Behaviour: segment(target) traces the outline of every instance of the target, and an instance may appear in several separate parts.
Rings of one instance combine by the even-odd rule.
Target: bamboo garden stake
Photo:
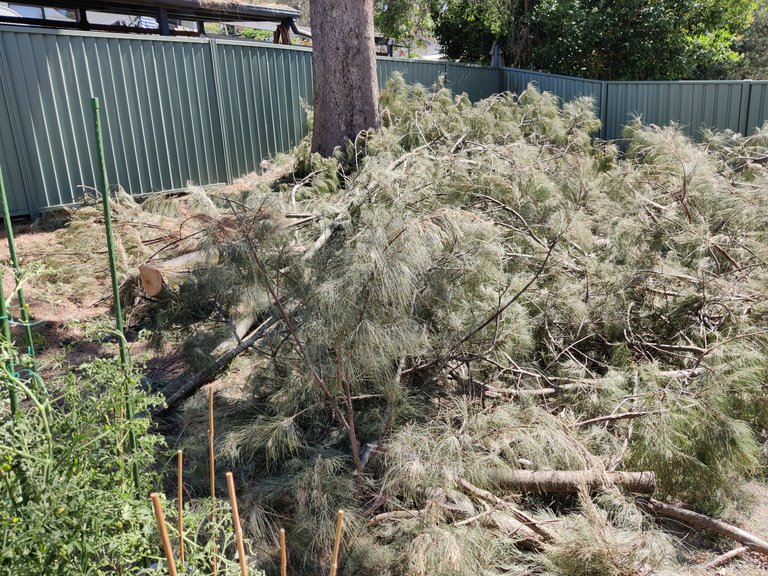
[[[330,576],[336,576],[338,565],[338,557],[343,525],[344,511],[339,509],[337,517],[336,529],[332,557],[332,562],[330,572]]]
[[[281,528],[280,531],[280,538],[281,560],[281,576],[287,576],[287,557],[286,540],[285,529]]]
[[[232,471],[226,473],[229,497],[231,505],[233,525],[237,548],[238,551],[241,576],[248,576],[248,572],[245,554],[242,529],[240,520],[236,493]]]
[[[150,496],[152,503],[155,516],[162,542],[166,559],[169,569],[170,576],[177,576],[177,571],[170,541],[165,523],[162,507],[158,493],[152,493]]]
[[[212,545],[212,564],[213,576],[217,575],[217,564],[216,543],[215,534],[216,530],[215,526],[216,518],[215,471],[214,436],[213,401],[213,386],[210,384],[208,397],[209,403],[209,462],[210,484],[211,509],[210,518]]]
[[[184,552],[183,529],[183,452],[180,448],[177,453],[177,484],[177,498],[178,516],[177,525],[179,541],[180,564],[184,567]]]

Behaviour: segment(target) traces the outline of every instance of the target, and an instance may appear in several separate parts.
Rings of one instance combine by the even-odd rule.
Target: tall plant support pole
[[[93,97],[91,101],[93,109],[100,176],[100,190],[104,212],[107,247],[113,295],[113,305],[116,329],[120,334],[120,363],[125,366],[127,362],[127,352],[124,339],[124,329],[121,306],[119,295],[119,289],[114,241],[109,200],[109,189],[100,117],[100,106],[98,98]]]
[[[2,325],[2,335],[10,344],[11,340],[10,326],[3,285],[1,276],[2,274],[2,268],[0,268],[0,322]],[[15,417],[18,412],[19,406],[17,393],[13,385],[8,385],[8,391],[9,395],[11,416]],[[6,369],[12,372],[13,370],[13,366],[10,362]]]
[[[332,561],[330,569],[330,576],[336,576],[338,568],[338,559],[340,544],[343,530],[344,510],[338,510],[335,536],[332,555]]]
[[[109,189],[100,117],[100,106],[98,98],[93,97],[91,101],[93,109],[100,177],[100,192],[102,197],[109,264],[113,295],[113,304],[116,328],[118,333],[120,362],[124,369],[128,367],[128,356],[124,334],[124,327],[119,293],[119,289],[114,241],[109,200]],[[141,485],[138,465],[135,461],[132,465],[132,474],[137,496],[141,491]],[[132,421],[134,417],[134,408],[132,400],[126,395],[126,417],[128,421]],[[135,432],[130,428],[128,435],[129,446],[131,453],[137,452],[137,443]]]
[[[3,219],[9,250],[10,257],[13,268],[19,302],[21,319],[24,324],[29,356],[34,360],[35,354],[28,307],[23,289],[19,286],[21,278],[21,270],[19,266],[10,214],[8,201],[3,178],[2,171],[0,171],[0,200],[2,203]]]

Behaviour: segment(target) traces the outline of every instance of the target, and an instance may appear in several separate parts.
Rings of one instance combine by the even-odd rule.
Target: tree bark
[[[354,139],[361,131],[378,126],[378,85],[376,69],[373,17],[373,0],[311,0],[310,7],[313,32],[313,66],[314,104],[312,151],[327,157],[332,155],[334,148]]]
[[[500,469],[489,472],[489,479],[504,489],[520,492],[547,493],[575,493],[583,485],[590,489],[595,490],[614,485],[636,494],[653,494],[655,487],[655,475],[652,471],[640,472],[599,472],[587,470],[579,471],[546,471],[506,470]]]

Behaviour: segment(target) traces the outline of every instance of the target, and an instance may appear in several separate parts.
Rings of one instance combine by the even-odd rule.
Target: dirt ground
[[[94,277],[92,293],[80,294],[77,302],[72,298],[72,294],[63,293],[57,294],[38,287],[32,277],[23,287],[34,324],[35,342],[41,371],[46,375],[59,372],[55,367],[61,365],[65,360],[70,363],[78,364],[94,356],[108,355],[113,352],[109,343],[99,345],[84,338],[83,327],[86,323],[111,319],[111,303],[108,298],[109,284]],[[14,233],[17,253],[22,267],[29,266],[45,254],[46,248],[52,242],[56,229],[21,219],[14,223]],[[13,291],[15,282],[11,270],[5,269],[3,276],[3,286],[6,297]],[[0,245],[0,258],[5,263],[9,263],[8,244],[4,233]],[[18,320],[19,312],[14,298],[12,305],[12,316]],[[20,338],[22,333],[20,327],[14,327],[14,331]]]

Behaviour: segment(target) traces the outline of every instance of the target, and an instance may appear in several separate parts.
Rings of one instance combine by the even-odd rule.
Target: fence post
[[[233,180],[232,164],[229,147],[229,143],[226,119],[225,120],[224,111],[220,64],[220,60],[218,56],[218,49],[216,39],[208,39],[209,52],[211,60],[214,90],[212,96],[216,103],[218,112],[221,133],[227,183],[231,184]]]
[[[606,122],[607,124],[608,98],[608,81],[602,81],[601,86],[601,94],[600,101],[599,116],[601,123],[600,138],[605,139],[608,132]]]
[[[749,123],[750,111],[752,99],[752,92],[754,85],[751,80],[746,80],[741,83],[744,88],[742,91],[742,96],[740,104],[739,125],[741,133],[745,136],[749,135],[750,128]]]

